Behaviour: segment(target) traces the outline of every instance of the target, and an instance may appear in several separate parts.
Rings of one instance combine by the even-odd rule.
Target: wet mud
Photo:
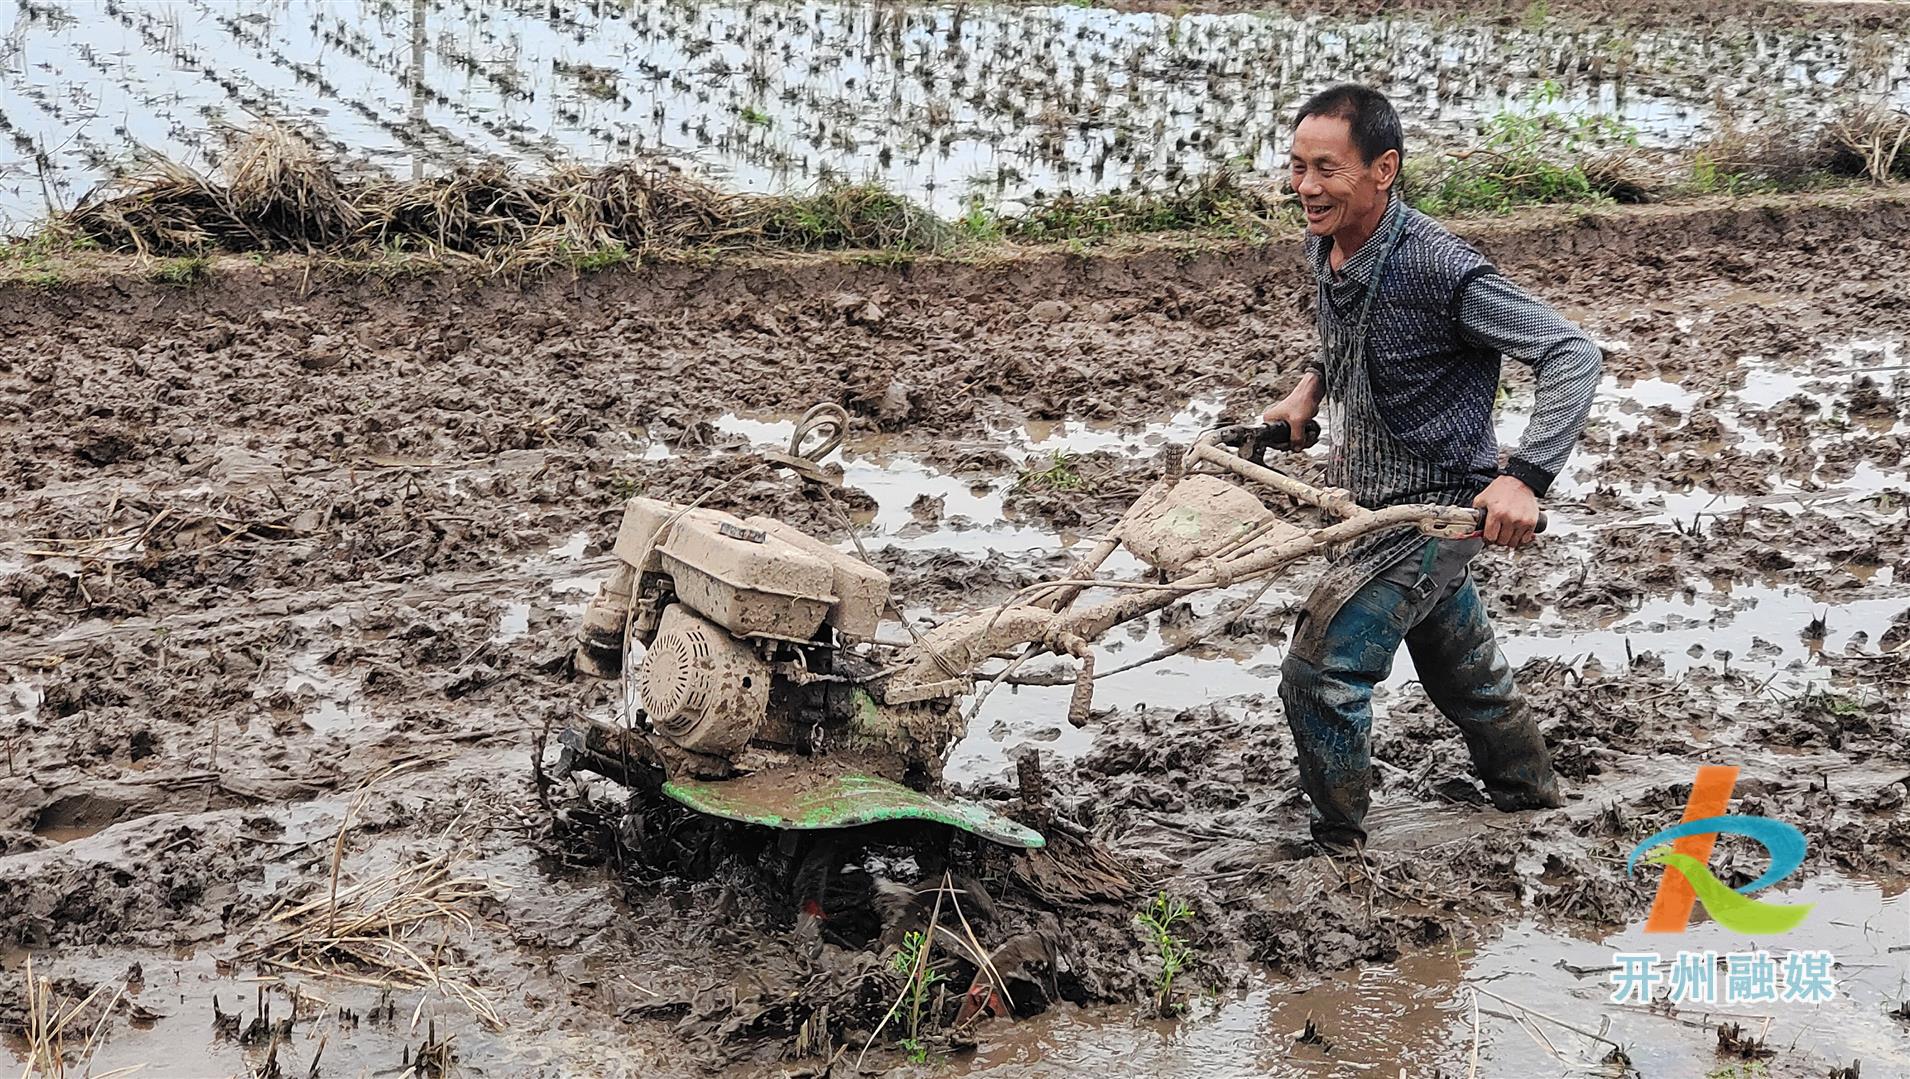
[[[621,500],[640,492],[776,516],[841,544],[854,526],[912,620],[925,624],[1057,574],[1204,426],[1257,413],[1311,348],[1301,272],[1289,248],[1031,257],[1022,265],[664,267],[526,284],[425,278],[380,287],[245,263],[195,292],[107,274],[59,295],[1,287],[0,478],[0,957],[13,980],[27,961],[73,1000],[105,985],[95,1071],[143,1063],[155,1075],[286,1073],[363,1074],[442,1060],[485,1074],[833,1074],[910,1065],[883,1020],[903,983],[891,961],[942,879],[1015,991],[998,1016],[954,1028],[973,967],[952,944],[923,1052],[937,1067],[1017,1076],[1092,1065],[1110,1045],[1158,1074],[1462,1074],[1474,1034],[1468,987],[1484,987],[1480,1036],[1490,1074],[1601,1064],[1610,1047],[1519,1011],[1586,1017],[1647,1076],[1718,1068],[1719,1016],[1617,1009],[1593,967],[1632,946],[1655,882],[1623,871],[1632,844],[1680,816],[1698,762],[1738,764],[1737,810],[1794,822],[1811,840],[1801,885],[1841,913],[1787,945],[1838,948],[1847,992],[1827,1015],[1757,1012],[1771,1075],[1816,1075],[1861,1056],[1866,1076],[1900,1068],[1910,842],[1904,691],[1910,680],[1910,537],[1900,200],[1890,196],[1511,220],[1473,229],[1503,269],[1572,313],[1609,351],[1585,446],[1550,498],[1556,527],[1535,550],[1481,559],[1477,576],[1559,763],[1567,806],[1507,815],[1484,806],[1460,740],[1399,666],[1380,691],[1373,842],[1363,861],[1310,850],[1276,683],[1290,611],[1318,566],[1304,564],[1207,639],[1187,637],[1244,596],[1201,597],[1099,642],[1109,667],[1187,643],[1168,659],[1100,682],[1087,729],[1067,725],[1067,679],[991,694],[950,763],[952,782],[1056,837],[1051,857],[1018,856],[952,837],[876,836],[854,849],[787,849],[772,835],[675,812],[586,770],[557,776],[555,732],[577,718],[615,715],[614,691],[569,672],[566,640],[608,561]],[[842,402],[856,417],[833,500],[810,495],[758,468],[814,400]],[[1176,1018],[1158,1018],[1159,955],[1135,918],[1161,892],[1190,907]],[[320,917],[333,889],[420,946],[377,965]],[[1762,871],[1755,854],[1724,845],[1712,868],[1733,885]],[[1518,431],[1530,381],[1509,368],[1503,430]],[[22,1054],[20,1009],[0,1004],[0,1037]],[[1702,922],[1693,939],[1743,946]],[[1032,753],[1041,796],[1020,780]]]

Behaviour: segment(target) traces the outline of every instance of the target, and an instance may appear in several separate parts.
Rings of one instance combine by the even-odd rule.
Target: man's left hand
[[[1486,511],[1487,516],[1482,535],[1487,542],[1516,549],[1532,542],[1540,516],[1540,510],[1536,495],[1525,483],[1513,476],[1500,476],[1475,498],[1472,506]]]

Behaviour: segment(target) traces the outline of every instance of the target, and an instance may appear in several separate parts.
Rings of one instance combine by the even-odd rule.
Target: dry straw
[[[489,881],[456,872],[464,853],[456,850],[421,859],[360,882],[341,884],[345,847],[353,819],[377,782],[409,766],[401,765],[368,779],[348,806],[334,845],[327,890],[318,897],[272,914],[266,924],[277,928],[267,939],[242,949],[234,958],[275,970],[392,990],[427,988],[462,1004],[492,1029],[505,1026],[491,1001],[457,962],[452,936],[469,937],[479,924],[477,905],[493,896]],[[414,1028],[423,1009],[423,999],[413,1017]]]
[[[74,1001],[56,992],[50,979],[35,975],[30,956],[24,964],[25,994],[25,1021],[22,1034],[26,1050],[26,1065],[21,1079],[64,1079],[68,1074],[67,1057],[70,1051],[76,1052],[76,1074],[102,1079],[131,1074],[144,1065],[94,1075],[90,1070],[91,1060],[104,1041],[107,1022],[125,990],[116,986],[108,998],[106,984],[97,985],[82,999]],[[105,1003],[95,1012],[94,1006],[104,999]]]
[[[930,250],[945,244],[949,226],[924,209],[875,186],[833,184],[804,197],[726,193],[654,164],[627,164],[596,168],[567,167],[531,176],[501,164],[487,164],[420,181],[341,176],[307,140],[274,124],[251,131],[228,158],[220,175],[208,176],[155,156],[144,175],[93,192],[52,224],[55,231],[85,237],[105,247],[157,257],[217,252],[303,251],[365,257],[407,251],[463,255],[504,264],[563,262],[609,252],[631,259],[707,251],[861,249]]]

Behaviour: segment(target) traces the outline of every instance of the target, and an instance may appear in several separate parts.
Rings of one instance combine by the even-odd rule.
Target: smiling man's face
[[[1351,125],[1343,117],[1317,114],[1305,117],[1296,129],[1290,156],[1290,181],[1304,208],[1308,233],[1321,236],[1337,236],[1348,232],[1362,240],[1377,226],[1398,170],[1398,155],[1389,149],[1369,164],[1365,162],[1352,138]]]

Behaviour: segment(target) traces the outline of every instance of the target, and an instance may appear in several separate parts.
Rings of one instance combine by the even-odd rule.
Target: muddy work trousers
[[[1404,641],[1425,691],[1441,712],[1459,728],[1492,803],[1507,811],[1560,805],[1556,781],[1544,741],[1514,683],[1511,669],[1500,649],[1467,565],[1479,542],[1430,540],[1356,589],[1337,607],[1309,602],[1308,609],[1330,611],[1325,628],[1301,626],[1284,666],[1280,694],[1296,744],[1302,786],[1312,803],[1312,835],[1323,844],[1346,847],[1365,842],[1363,821],[1370,804],[1371,695],[1375,685],[1388,678],[1398,646]]]

